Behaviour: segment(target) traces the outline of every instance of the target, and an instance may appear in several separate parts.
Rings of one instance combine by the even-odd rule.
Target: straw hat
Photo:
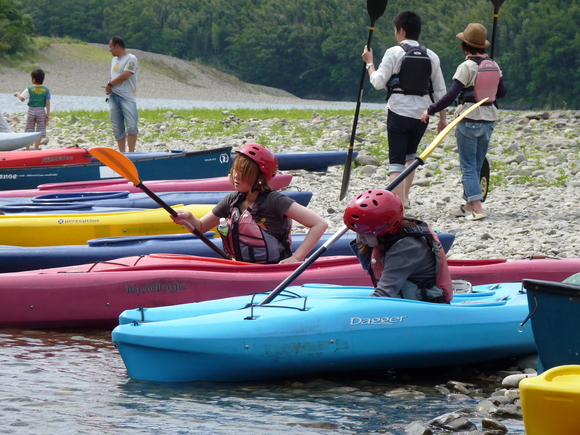
[[[487,39],[487,32],[486,28],[482,25],[478,23],[469,23],[463,32],[457,34],[456,36],[463,41],[469,45],[478,48],[486,48],[491,44]]]

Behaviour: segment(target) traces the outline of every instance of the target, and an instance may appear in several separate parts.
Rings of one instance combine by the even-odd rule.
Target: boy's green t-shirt
[[[27,88],[29,93],[28,106],[31,107],[46,107],[47,96],[50,100],[50,92],[48,88],[43,86],[31,86]]]

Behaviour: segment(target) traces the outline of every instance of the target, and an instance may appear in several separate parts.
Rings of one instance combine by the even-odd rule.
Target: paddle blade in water
[[[141,183],[137,169],[132,161],[127,157],[118,151],[107,147],[94,147],[89,150],[89,153],[101,162],[137,186]]]

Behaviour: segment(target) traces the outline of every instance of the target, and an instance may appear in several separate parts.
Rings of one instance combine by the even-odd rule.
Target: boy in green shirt
[[[42,138],[46,137],[46,124],[48,123],[50,114],[50,103],[51,95],[49,89],[43,85],[45,74],[42,69],[35,69],[31,74],[32,86],[27,87],[22,93],[17,92],[13,94],[22,101],[28,100],[28,111],[25,132],[41,132],[41,137],[37,139],[34,145],[34,149],[37,150],[40,148],[40,143]],[[27,145],[26,150],[30,149]]]

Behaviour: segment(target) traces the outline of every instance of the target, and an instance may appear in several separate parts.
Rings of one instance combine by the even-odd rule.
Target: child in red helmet
[[[268,149],[258,144],[248,143],[239,148],[230,173],[230,181],[236,191],[224,197],[212,210],[199,220],[188,211],[180,210],[174,222],[181,225],[186,220],[203,233],[215,228],[223,217],[227,220],[227,229],[220,232],[225,250],[235,260],[256,263],[287,263],[303,261],[322,236],[328,226],[327,222],[317,214],[270,187],[269,183],[276,174],[278,167],[276,156]],[[296,251],[292,254],[291,245],[291,235],[292,219],[309,228],[306,238]]]
[[[445,254],[436,235],[424,222],[404,217],[402,204],[399,198],[390,191],[376,189],[366,191],[351,200],[347,206],[343,219],[348,228],[357,233],[357,240],[351,244],[364,269],[368,271],[375,286],[375,290],[372,296],[381,297],[392,297],[440,303],[447,303],[452,299],[453,291]]]

